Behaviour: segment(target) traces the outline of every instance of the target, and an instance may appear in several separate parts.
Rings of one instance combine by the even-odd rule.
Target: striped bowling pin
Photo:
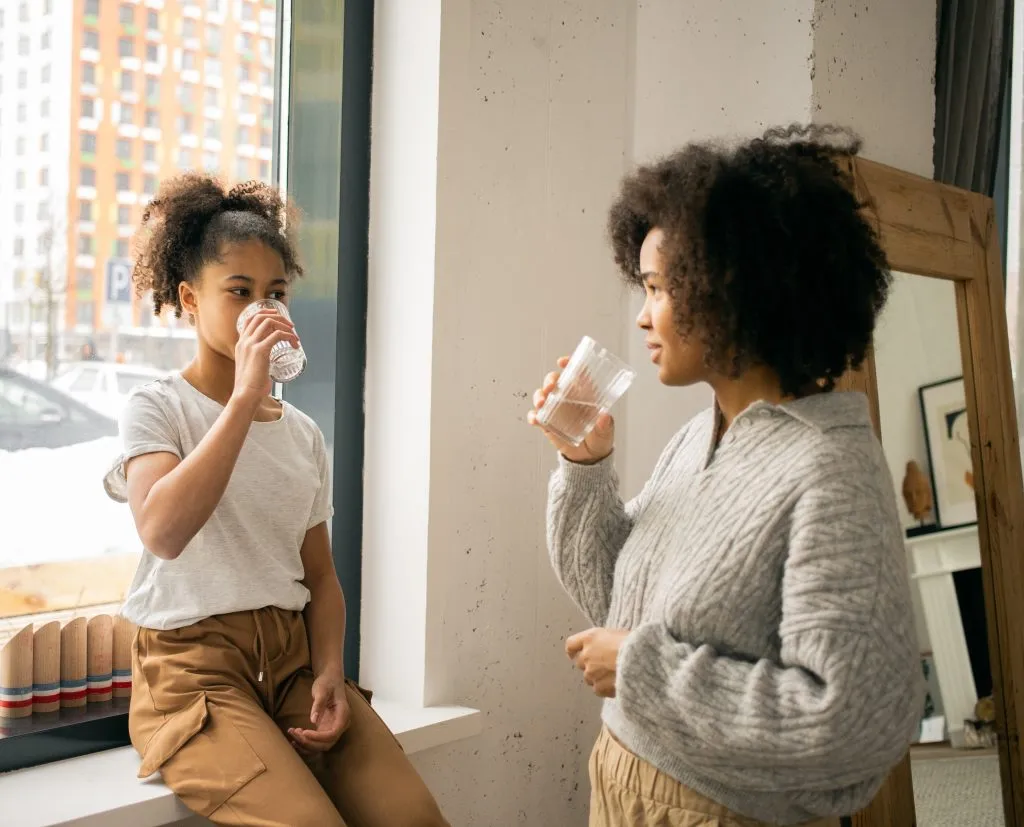
[[[21,718],[31,716],[33,704],[32,678],[33,672],[33,626],[30,624],[23,628],[0,649],[0,718]]]
[[[136,632],[135,624],[119,615],[114,617],[113,624],[113,632],[112,693],[114,698],[130,698],[132,690],[132,648]]]
[[[61,639],[60,624],[55,620],[36,630],[34,636],[33,671],[33,715],[57,711],[60,707],[60,643]]]
[[[112,699],[112,674],[113,628],[112,618],[108,615],[97,615],[89,620],[87,628],[87,703],[98,703],[107,702]]]
[[[61,661],[60,684],[60,704],[62,709],[86,706],[87,674],[87,624],[84,618],[78,617],[66,624],[61,631],[60,657]]]

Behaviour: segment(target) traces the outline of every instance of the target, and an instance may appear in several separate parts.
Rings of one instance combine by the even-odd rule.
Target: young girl
[[[189,808],[220,825],[255,827],[439,827],[446,824],[428,790],[359,689],[343,675],[344,599],[333,566],[327,523],[332,514],[329,459],[321,431],[305,414],[270,396],[269,355],[275,343],[299,344],[293,324],[271,310],[256,314],[238,334],[235,321],[250,302],[270,298],[286,302],[300,272],[293,234],[295,225],[277,191],[258,183],[241,184],[227,192],[210,177],[192,174],[167,182],[145,212],[134,277],[139,290],[152,290],[156,313],[168,306],[194,323],[199,344],[195,358],[183,371],[139,389],[130,399],[121,426],[124,452],[104,482],[112,497],[129,503],[145,551],[122,610],[139,628],[133,663],[134,688],[129,717],[130,738],[142,757],[141,778],[157,772]]]
[[[716,405],[684,426],[670,442],[639,498],[622,502],[612,462],[613,422],[606,416],[579,448],[549,436],[562,458],[549,487],[548,533],[551,558],[560,581],[595,627],[568,640],[567,651],[604,703],[604,730],[591,757],[592,827],[670,827],[828,824],[867,805],[891,767],[905,754],[921,714],[923,694],[905,559],[894,488],[862,394],[832,392],[836,379],[862,363],[891,280],[884,254],[850,190],[839,160],[858,149],[857,141],[822,127],[775,131],[733,150],[693,145],[626,178],[609,223],[616,260],[629,281],[645,289],[646,301],[638,319],[661,382],[672,387],[708,382]],[[554,371],[535,394],[531,422],[558,381]]]

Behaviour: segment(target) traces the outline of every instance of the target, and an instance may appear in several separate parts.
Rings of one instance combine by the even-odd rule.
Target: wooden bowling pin
[[[33,714],[56,712],[60,707],[60,650],[61,634],[59,621],[51,621],[34,632],[33,671]]]
[[[33,626],[30,624],[23,628],[0,649],[0,718],[21,718],[31,716],[33,705]]]
[[[132,648],[136,632],[136,627],[133,623],[119,615],[113,618],[113,632],[112,693],[114,698],[130,698],[132,690]]]
[[[60,659],[61,663],[60,684],[60,700],[61,708],[76,708],[85,706],[87,702],[87,625],[85,618],[78,617],[69,622],[61,631]]]
[[[97,615],[89,620],[87,628],[87,699],[89,703],[99,703],[111,701],[112,695],[113,622],[110,615]]]

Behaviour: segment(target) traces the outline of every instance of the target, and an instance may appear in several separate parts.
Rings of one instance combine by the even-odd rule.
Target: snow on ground
[[[106,554],[140,552],[141,546],[127,505],[116,503],[108,498],[102,484],[103,477],[119,453],[120,439],[112,437],[55,449],[38,448],[14,452],[0,451],[0,510],[3,520],[0,536],[0,568],[93,557]]]

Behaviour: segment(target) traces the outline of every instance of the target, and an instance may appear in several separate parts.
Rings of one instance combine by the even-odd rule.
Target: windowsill
[[[4,827],[158,827],[189,818],[192,814],[156,776],[144,781],[137,778],[140,760],[132,747],[124,747],[0,775],[0,799],[3,803]],[[461,707],[415,708],[374,699],[374,707],[395,734],[409,755],[480,734],[483,717],[478,710]]]

